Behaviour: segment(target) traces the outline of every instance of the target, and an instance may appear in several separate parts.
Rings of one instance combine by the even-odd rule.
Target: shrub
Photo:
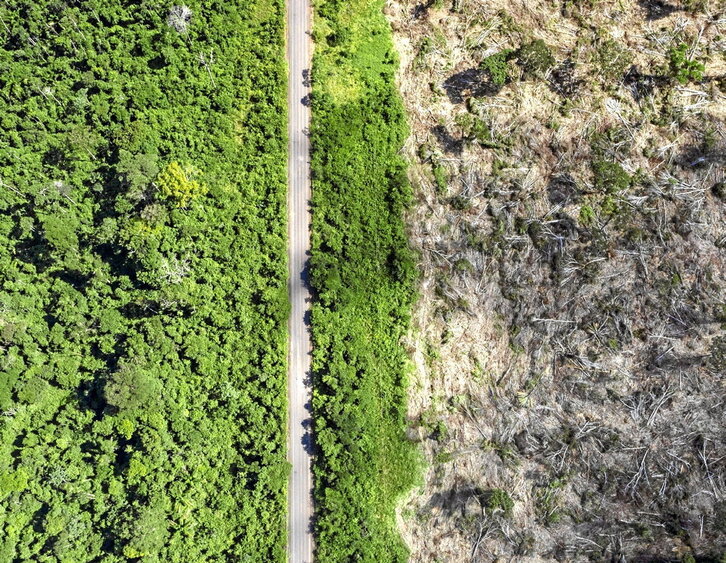
[[[680,83],[685,84],[690,81],[702,79],[705,66],[703,63],[693,60],[688,55],[688,47],[684,42],[676,46],[670,48],[668,54],[670,75]]]
[[[598,75],[605,81],[621,79],[632,62],[632,53],[610,38],[599,43],[595,49],[591,60],[596,67]]]
[[[448,184],[448,174],[445,166],[441,164],[437,164],[433,166],[434,183],[435,182],[437,193],[441,194],[445,194],[447,190]]]
[[[474,268],[471,262],[464,258],[462,258],[457,260],[454,264],[454,268],[457,272],[464,273],[471,272]]]
[[[482,146],[495,148],[498,145],[487,123],[482,119],[469,114],[459,114],[456,119],[456,124],[461,128],[463,136],[467,140],[479,142]]]
[[[501,489],[491,489],[486,495],[486,505],[487,509],[493,512],[502,511],[505,516],[510,516],[514,506],[514,502],[510,495],[505,491]]]
[[[526,77],[529,76],[534,77],[543,75],[548,70],[554,66],[555,60],[550,48],[543,40],[539,39],[521,46],[518,52],[518,63],[522,68]]]
[[[418,470],[413,445],[405,438],[407,357],[401,341],[407,331],[415,290],[415,258],[408,245],[405,227],[401,214],[411,196],[400,151],[408,134],[403,106],[395,87],[395,60],[389,27],[378,1],[366,0],[350,11],[345,2],[325,1],[318,3],[317,29],[369,29],[365,35],[352,33],[344,48],[318,43],[313,62],[314,83],[311,164],[313,181],[311,266],[310,274],[315,293],[312,315],[315,438],[316,562],[356,561],[406,562],[408,553],[396,530],[396,502],[411,486]],[[322,86],[345,73],[360,96],[344,99],[328,94]],[[446,171],[435,151],[424,145],[418,155],[431,163],[434,179],[441,190],[446,190]]]
[[[594,186],[598,189],[613,194],[627,189],[632,184],[632,178],[622,167],[619,163],[605,160],[595,160],[592,164],[594,176]]]
[[[559,521],[561,517],[560,511],[561,501],[561,491],[566,484],[561,480],[557,479],[544,486],[540,487],[535,490],[535,510],[539,518],[546,524],[553,524]]]
[[[508,64],[508,60],[512,57],[513,49],[506,49],[483,59],[480,65],[480,69],[488,75],[492,83],[499,86],[502,86],[511,80]]]

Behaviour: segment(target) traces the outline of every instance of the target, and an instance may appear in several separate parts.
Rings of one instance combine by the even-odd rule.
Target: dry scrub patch
[[[394,1],[387,8],[401,60],[399,82],[413,131],[405,147],[417,200],[408,217],[412,244],[420,252],[422,285],[409,346],[417,368],[410,391],[411,438],[420,442],[428,462],[424,483],[400,508],[399,521],[414,561],[571,560],[719,560],[726,537],[726,451],[723,425],[726,303],[725,277],[726,127],[726,11],[715,1],[578,2],[435,0],[426,3]]]

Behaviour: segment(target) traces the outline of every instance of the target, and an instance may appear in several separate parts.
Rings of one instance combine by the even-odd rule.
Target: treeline
[[[158,2],[10,0],[0,5],[0,434],[0,561],[272,561],[284,559],[287,464],[285,458],[286,230],[284,0],[192,1],[187,7]]]
[[[405,440],[406,383],[407,359],[400,341],[408,326],[416,275],[401,215],[411,196],[403,161],[398,153],[407,134],[403,109],[394,84],[396,63],[389,31],[379,0],[351,3],[320,1],[317,6],[315,31],[316,51],[313,66],[313,123],[312,127],[313,227],[311,278],[316,295],[312,318],[314,346],[314,415],[318,452],[315,465],[317,559],[322,562],[359,561],[406,561],[407,551],[396,531],[394,510],[397,499],[412,485],[417,470],[413,446]]]

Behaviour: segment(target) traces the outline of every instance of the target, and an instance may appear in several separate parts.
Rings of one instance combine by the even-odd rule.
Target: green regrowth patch
[[[518,60],[518,64],[522,67],[525,78],[541,77],[551,68],[555,65],[555,59],[549,46],[542,40],[538,39],[521,46],[517,52]]]
[[[605,193],[614,194],[627,189],[632,183],[632,178],[622,167],[619,163],[613,161],[603,160],[594,160],[591,165],[593,171],[595,188]]]
[[[535,496],[535,508],[537,515],[544,524],[549,525],[557,523],[561,518],[561,504],[562,490],[566,484],[564,480],[560,479],[556,479],[545,485],[538,487],[534,490]]]
[[[489,126],[483,118],[467,113],[458,114],[455,120],[457,126],[461,128],[464,139],[471,141],[475,141],[485,147],[494,148],[499,146]]]
[[[413,447],[405,438],[405,387],[408,361],[400,342],[408,327],[416,276],[412,253],[408,245],[401,214],[412,197],[400,151],[407,134],[403,108],[395,88],[395,59],[390,33],[379,0],[359,0],[347,4],[330,0],[317,3],[316,34],[337,39],[317,43],[313,65],[314,76],[312,140],[313,206],[311,281],[317,296],[312,315],[314,392],[313,405],[317,451],[315,462],[317,561],[405,561],[408,554],[396,530],[394,510],[398,498],[411,486],[417,471]],[[337,88],[342,76],[347,76],[346,89]]]
[[[580,208],[579,217],[580,223],[585,227],[590,227],[594,223],[595,219],[595,214],[593,208],[589,205],[584,205]]]
[[[596,68],[596,75],[602,80],[606,82],[616,81],[621,79],[628,68],[632,63],[633,58],[629,50],[617,42],[611,39],[607,39],[601,41],[596,44],[592,57],[592,62]]]
[[[44,2],[17,0],[0,5],[0,97],[3,103],[0,134],[0,529],[0,561],[118,562],[281,561],[285,559],[286,417],[286,158],[284,34],[284,2],[277,0],[191,2],[190,9],[161,2]]]
[[[448,190],[448,172],[446,168],[443,164],[437,163],[432,165],[435,187],[436,185],[436,190],[439,195],[445,195]]]
[[[705,68],[704,64],[691,58],[688,53],[689,47],[684,43],[671,47],[667,53],[670,75],[680,83],[685,84],[691,81],[697,81],[702,79]]]
[[[493,489],[486,493],[486,506],[489,511],[494,512],[502,512],[506,517],[511,516],[514,506],[514,502],[510,495],[505,491],[501,489]]]
[[[514,51],[510,49],[506,49],[489,56],[483,59],[480,65],[480,69],[488,75],[492,83],[499,86],[502,86],[511,80],[511,77],[508,62],[513,55]]]

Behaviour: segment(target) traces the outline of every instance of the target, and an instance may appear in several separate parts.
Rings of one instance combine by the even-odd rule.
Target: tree
[[[147,186],[157,175],[159,171],[156,156],[148,154],[133,154],[126,150],[121,149],[119,152],[119,161],[116,167],[117,172],[121,175],[127,185],[134,190]]]
[[[119,410],[135,409],[145,405],[157,397],[161,391],[161,386],[156,376],[150,371],[141,367],[135,362],[122,361],[118,369],[109,376],[104,388],[104,396],[108,404]]]
[[[182,165],[177,162],[171,162],[159,175],[157,179],[157,184],[161,192],[164,197],[175,202],[177,207],[187,207],[189,203],[206,194],[208,190],[206,186],[194,178],[200,173],[198,169],[190,165]]]
[[[157,555],[166,542],[168,534],[168,525],[165,511],[161,505],[155,504],[136,508],[129,516],[127,520],[120,525],[119,535],[123,546],[121,550],[124,556],[130,558],[152,557]]]
[[[167,18],[167,24],[178,32],[181,33],[186,33],[188,29],[188,25],[193,14],[192,10],[185,5],[178,5],[172,7]]]

